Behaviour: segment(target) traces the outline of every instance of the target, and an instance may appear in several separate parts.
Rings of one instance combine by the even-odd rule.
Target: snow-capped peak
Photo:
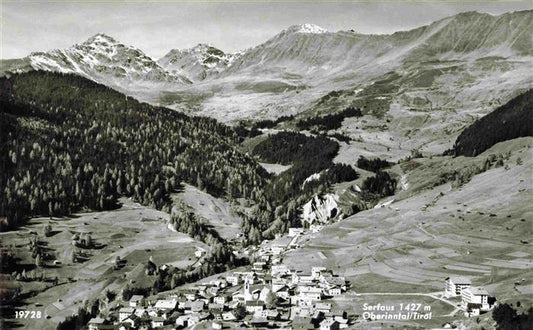
[[[74,45],[66,49],[58,49],[47,52],[32,53],[29,57],[30,65],[35,69],[77,74],[105,84],[117,87],[160,83],[164,84],[171,83],[191,83],[187,79],[179,75],[172,74],[166,71],[152,59],[137,48],[125,45],[113,38],[102,33],[98,33],[85,41]]]
[[[95,35],[86,40],[83,44],[86,45],[92,44],[109,45],[117,44],[118,42],[113,38],[107,35],[102,33],[99,33]]]
[[[290,26],[287,30],[287,32],[298,33],[319,34],[325,33],[329,31],[323,28],[316,25],[307,23],[308,24],[303,24]]]

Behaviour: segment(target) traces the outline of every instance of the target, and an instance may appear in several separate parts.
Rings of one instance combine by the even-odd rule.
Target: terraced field
[[[511,153],[503,165],[474,176],[471,181],[458,188],[448,183],[438,185],[428,184],[441,174],[423,165],[406,173],[413,183],[407,191],[401,191],[390,205],[362,212],[329,226],[306,242],[301,249],[291,252],[283,262],[305,272],[311,264],[328,266],[344,274],[352,283],[352,290],[358,293],[365,292],[429,293],[443,290],[445,278],[451,275],[460,275],[470,277],[474,285],[482,285],[501,301],[520,301],[526,305],[533,306],[533,299],[530,294],[533,277],[533,250],[531,244],[533,228],[533,213],[529,204],[533,197],[533,138],[524,138],[501,143],[471,161],[480,162],[491,154]],[[353,301],[360,303],[368,298],[354,297]],[[432,162],[439,163],[439,157],[433,157]]]

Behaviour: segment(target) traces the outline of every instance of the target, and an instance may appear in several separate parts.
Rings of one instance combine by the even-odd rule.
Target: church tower
[[[245,303],[247,301],[251,301],[253,300],[253,296],[251,292],[250,291],[250,287],[249,278],[247,277],[245,277],[244,286],[244,290],[243,294]]]

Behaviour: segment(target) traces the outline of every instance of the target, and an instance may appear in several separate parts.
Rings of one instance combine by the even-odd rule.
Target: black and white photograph
[[[388,329],[533,330],[533,1],[339,0],[292,1],[200,0],[0,0],[0,328],[25,330],[278,329],[293,330]]]

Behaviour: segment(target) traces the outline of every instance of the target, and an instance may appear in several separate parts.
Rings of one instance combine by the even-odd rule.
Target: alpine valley
[[[69,48],[33,53],[21,59],[0,60],[0,233],[3,316],[1,328],[55,329],[220,328],[265,328],[324,329],[389,327],[393,328],[526,329],[533,316],[533,180],[533,9],[496,15],[467,11],[409,31],[370,36],[351,30],[333,32],[312,24],[292,25],[259,45],[231,54],[203,42],[189,49],[172,49],[158,60],[101,32]],[[393,320],[368,315],[363,305],[391,306],[421,305],[427,318]],[[18,318],[20,310],[38,310],[43,319]],[[486,297],[479,303],[459,291],[468,287],[473,296]]]

